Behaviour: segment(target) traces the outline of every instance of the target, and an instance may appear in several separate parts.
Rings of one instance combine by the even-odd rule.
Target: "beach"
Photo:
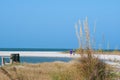
[[[0,56],[10,56],[10,54],[20,54],[20,56],[27,57],[69,57],[67,58],[72,57],[79,57],[79,55],[77,55],[77,54],[73,56],[72,54],[72,56],[68,53],[66,54],[62,52],[57,51],[59,52],[55,51],[57,52],[54,51],[0,51]]]
[[[22,57],[26,57],[25,58],[29,57],[33,57],[32,60],[33,60],[36,58],[34,57],[39,58],[43,58],[44,60],[44,62],[49,62],[49,61],[44,59],[49,58],[49,60],[53,58],[56,58],[56,59],[52,60],[55,61],[59,61],[59,60],[62,61],[59,59],[57,60],[57,58],[61,58],[63,59],[64,57],[64,59],[67,58],[71,58],[76,59],[80,57],[80,55],[75,53],[74,52],[75,55],[72,54],[72,56],[70,53],[66,53],[58,51],[0,51],[0,57],[10,57],[11,54],[19,54],[21,58]],[[94,54],[94,56],[99,58],[101,60],[108,64],[112,65],[116,67],[119,67],[120,69],[120,62],[119,64],[120,60],[120,55],[108,54]],[[40,62],[38,61],[37,61],[38,63]],[[23,61],[24,63],[24,60]]]
[[[71,55],[68,53],[66,53],[58,51],[0,51],[0,56],[10,56],[10,54],[20,54],[20,56],[27,57],[66,57],[70,58],[71,57],[76,58],[80,57],[80,55],[75,53],[75,55]],[[108,54],[95,54],[93,55],[99,58],[99,59],[103,59],[107,60],[111,59],[112,60],[120,60],[120,55]]]
[[[79,70],[77,66],[75,66],[79,64],[76,61],[78,60],[76,59],[82,57],[78,54],[70,55],[70,53],[61,52],[57,51],[0,51],[0,57],[2,56],[7,57],[11,55],[12,54],[18,54],[19,52],[21,59],[21,63],[18,65],[4,66],[6,71],[7,70],[10,74],[9,75],[13,76],[11,77],[13,78],[7,76],[7,78],[11,78],[11,79],[14,78],[20,78],[17,76],[21,76],[23,79],[24,80],[27,78],[28,78],[28,80],[30,79],[29,78],[36,80],[46,80],[47,77],[47,80],[53,80],[50,78],[54,78],[55,74],[59,74],[56,76],[61,77],[63,78],[63,80],[64,80],[64,79],[64,75],[72,75],[74,75],[70,77],[75,78],[77,78],[75,77],[79,78],[78,75],[79,77],[78,70]],[[119,73],[120,65],[120,55],[106,54],[92,54],[96,57],[97,57],[102,61],[108,64],[116,70],[115,73]],[[0,74],[4,76],[7,74],[3,74],[3,70],[1,70]],[[27,76],[27,74],[31,74],[31,76]],[[6,77],[1,77],[1,79],[5,78],[6,80]],[[71,71],[74,73],[69,73],[69,71]],[[12,72],[13,69],[15,69],[16,70]],[[36,79],[36,75],[41,77],[37,77]],[[60,73],[63,74],[65,74],[63,75],[60,75]],[[22,72],[22,77],[21,75]],[[62,73],[61,71],[62,69]],[[57,73],[54,73],[55,72]]]
[[[71,55],[68,53],[66,53],[58,51],[0,51],[0,55],[2,58],[2,56],[4,57],[8,57],[12,54],[20,54],[20,57],[53,57],[53,58],[55,57],[58,58],[56,57],[61,58],[59,57],[64,58],[78,58],[81,56],[79,54]],[[95,57],[97,57],[102,60],[108,62],[106,63],[112,64],[113,61],[120,61],[120,55],[108,54],[94,54]]]

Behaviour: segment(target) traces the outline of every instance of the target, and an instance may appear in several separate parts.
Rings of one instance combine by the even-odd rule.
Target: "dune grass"
[[[79,59],[68,62],[52,62],[48,63],[48,62],[37,64],[27,64],[29,63],[17,64],[16,66],[16,64],[5,66],[1,68],[0,69],[0,80],[118,80],[114,78],[120,78],[119,75],[120,73],[117,73],[117,76],[111,67],[98,59],[99,58],[94,58],[92,55],[91,58],[90,58],[86,56],[85,56],[81,58],[79,58]]]
[[[79,78],[78,70],[77,69],[75,65],[74,67],[74,62],[64,63],[66,62],[53,62],[51,63],[32,64],[26,64],[28,63],[17,65],[12,65],[1,67],[6,71],[8,72],[6,73],[4,73],[0,67],[0,74],[4,76],[2,76],[1,75],[0,80],[78,80]],[[7,75],[8,73],[11,77],[11,78]]]

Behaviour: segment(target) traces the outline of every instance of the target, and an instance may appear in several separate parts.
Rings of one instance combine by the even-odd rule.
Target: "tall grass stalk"
[[[90,49],[90,35],[88,23],[88,19],[87,16],[84,22],[84,29],[86,37],[86,43],[85,46],[86,44],[86,49]]]
[[[80,20],[77,21],[79,22],[75,24],[75,28],[76,34],[78,40],[79,48],[82,49],[83,49],[83,37],[82,24]]]
[[[75,24],[75,28],[76,34],[78,41],[79,47],[80,49],[80,38],[78,29],[78,25],[76,24]]]
[[[80,76],[82,79],[83,80],[109,80],[110,79],[109,76],[110,72],[107,70],[107,66],[106,63],[103,62],[93,55],[93,51],[94,52],[91,47],[90,40],[90,33],[88,23],[88,19],[87,16],[83,23],[84,25],[85,38],[86,42],[85,40],[85,46],[84,44],[85,48],[82,53],[80,59],[79,57],[80,65],[79,63],[78,68],[80,72]],[[78,53],[81,53],[81,51],[82,50],[78,49]],[[94,36],[96,31],[94,28]]]
[[[94,51],[96,48],[96,42],[95,38],[96,30],[96,22],[95,20],[94,24],[93,37],[93,42],[92,43]]]
[[[83,46],[83,37],[82,24],[80,20],[78,21],[80,28],[80,40],[81,44],[80,42],[80,47],[82,50]]]

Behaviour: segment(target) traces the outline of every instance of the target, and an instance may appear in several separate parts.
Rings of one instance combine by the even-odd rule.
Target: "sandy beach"
[[[68,53],[59,52],[55,51],[57,52],[51,51],[0,51],[0,56],[10,56],[10,54],[12,54],[19,53],[20,55],[21,56],[26,57],[30,56],[28,57],[68,57],[68,58],[72,57],[77,58],[81,56],[79,54],[71,55]],[[95,54],[93,55],[99,58],[99,59],[106,60],[119,60],[120,62],[120,55],[115,55],[111,54],[107,55],[109,54]]]
[[[15,52],[11,51],[0,51],[0,56],[10,56],[10,54],[14,54],[18,53],[21,55],[19,56],[24,56],[25,58],[25,56],[29,57],[27,56],[32,57],[79,57],[79,55],[76,55],[72,56],[68,53],[69,54],[65,54],[61,52],[48,51],[50,52],[44,51],[13,51]]]

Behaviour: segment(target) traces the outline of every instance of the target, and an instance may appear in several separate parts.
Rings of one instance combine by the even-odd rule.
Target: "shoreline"
[[[0,51],[0,57],[9,57],[11,53],[12,54],[19,53],[21,57],[52,57],[50,58],[54,57],[53,58],[55,57],[58,58],[56,57],[61,58],[78,58],[81,56],[79,54],[71,55],[68,53],[66,53],[58,51],[36,51],[38,52],[34,51]],[[100,60],[105,61],[105,63],[112,65],[116,65],[120,66],[120,63],[117,62],[120,61],[120,55],[108,54],[94,54],[94,56],[99,58]]]
[[[72,56],[69,54],[64,54],[63,52],[57,51],[0,51],[0,56],[10,56],[10,54],[14,54],[17,53],[15,54],[19,53],[21,55],[19,56],[26,57],[68,57],[69,58],[76,57],[76,58],[80,56],[76,54],[77,55],[72,55]]]
[[[16,54],[14,53],[18,54],[19,52],[20,56],[25,57],[66,57],[70,58],[75,57],[73,58],[78,58],[81,56],[79,54],[71,55],[68,53],[66,53],[58,51],[0,51],[0,56],[4,56],[2,57],[6,56],[10,56],[10,54]],[[108,60],[109,59],[116,60],[120,60],[120,55],[112,54],[94,54],[94,56],[100,58],[98,59],[103,59]]]

